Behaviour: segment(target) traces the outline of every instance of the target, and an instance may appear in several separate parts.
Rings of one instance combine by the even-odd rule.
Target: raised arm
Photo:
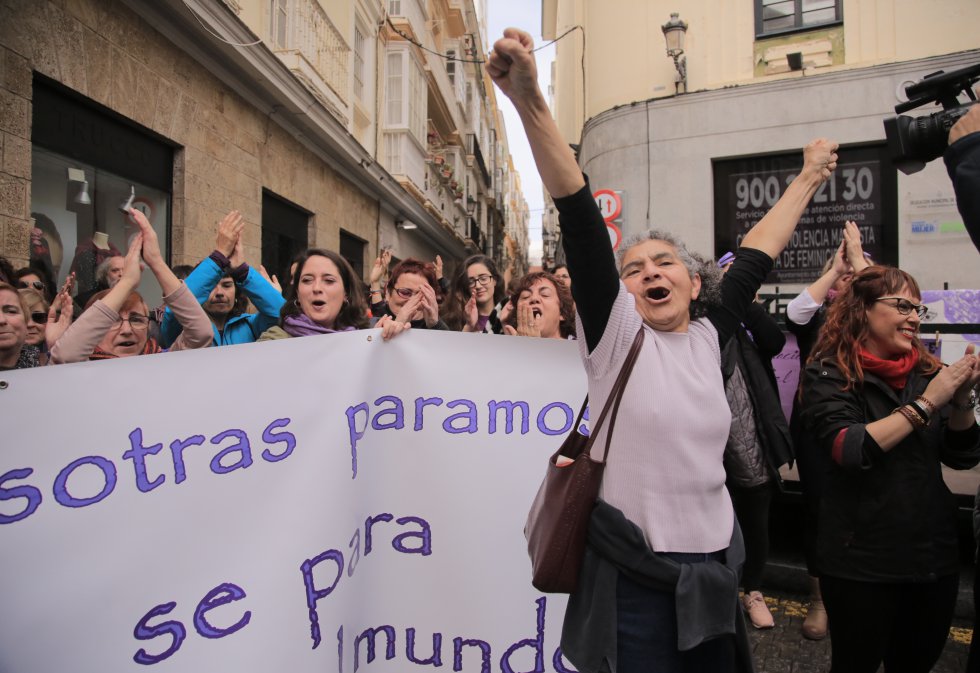
[[[585,184],[581,171],[570,148],[560,134],[537,82],[537,70],[533,52],[533,40],[529,34],[515,28],[509,28],[504,31],[504,36],[495,42],[486,65],[486,69],[492,80],[513,103],[522,121],[543,184],[553,198],[568,196],[578,192]]]
[[[757,249],[775,259],[787,245],[800,218],[819,186],[830,177],[837,164],[837,143],[822,139],[817,139],[810,142],[804,149],[804,165],[802,169],[770,211],[747,233],[741,244],[742,246]]]
[[[538,86],[532,39],[528,33],[509,27],[495,44],[485,69],[498,87],[513,103],[520,117],[543,184],[554,200],[558,211],[563,243],[577,311],[582,321],[585,340],[590,351],[595,348],[605,330],[611,310],[619,290],[619,275],[605,225],[571,149],[562,137]]]

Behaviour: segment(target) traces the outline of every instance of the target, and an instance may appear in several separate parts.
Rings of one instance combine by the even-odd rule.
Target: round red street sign
[[[614,223],[606,221],[607,231],[609,235],[613,250],[617,250],[622,240],[622,232]]]
[[[593,194],[604,220],[609,222],[619,217],[622,211],[622,202],[620,196],[612,190],[607,189],[603,189],[597,191]]]

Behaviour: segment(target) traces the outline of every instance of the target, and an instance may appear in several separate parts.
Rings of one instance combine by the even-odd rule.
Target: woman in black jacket
[[[894,267],[872,266],[855,275],[850,287],[831,306],[804,376],[801,418],[804,429],[833,462],[820,505],[817,546],[822,591],[830,622],[833,673],[875,671],[883,661],[887,671],[928,672],[942,651],[950,625],[958,586],[958,556],[954,501],[942,478],[941,463],[955,469],[968,469],[980,462],[980,432],[974,414],[975,397],[972,389],[980,380],[980,362],[970,346],[963,358],[947,367],[929,354],[918,338],[920,316],[925,313],[915,279]]]

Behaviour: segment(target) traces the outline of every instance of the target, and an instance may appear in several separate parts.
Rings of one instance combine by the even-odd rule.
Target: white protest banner
[[[585,392],[585,379],[574,342],[413,331],[386,343],[372,330],[249,345],[0,373],[3,445],[0,451],[0,671],[20,673],[63,671],[407,672],[429,668],[466,672],[537,673],[573,670],[557,651],[565,598],[541,595],[532,588],[522,525],[549,456],[568,432]]]

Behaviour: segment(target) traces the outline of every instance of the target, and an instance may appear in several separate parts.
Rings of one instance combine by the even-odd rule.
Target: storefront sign
[[[895,169],[879,156],[876,148],[840,149],[838,166],[832,177],[820,186],[800,220],[787,247],[776,261],[775,269],[766,281],[770,283],[809,283],[817,278],[823,265],[839,246],[845,221],[855,221],[861,233],[863,249],[877,261],[894,264],[897,245],[897,234],[893,215],[895,206]],[[737,248],[745,234],[775,205],[798,173],[803,153],[773,157],[747,158],[715,162],[716,228],[716,255]]]

